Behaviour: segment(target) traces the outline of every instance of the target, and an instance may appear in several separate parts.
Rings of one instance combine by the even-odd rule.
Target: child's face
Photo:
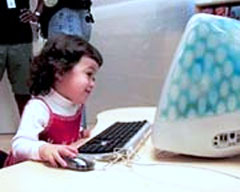
[[[95,77],[97,70],[98,72],[99,67],[95,60],[85,56],[83,56],[79,62],[74,66],[72,70],[63,75],[56,83],[55,86],[55,90],[63,96],[69,100],[76,104],[84,104],[92,91],[95,85]]]

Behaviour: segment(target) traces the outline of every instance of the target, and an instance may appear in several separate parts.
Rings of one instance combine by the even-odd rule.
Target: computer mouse
[[[67,165],[67,167],[65,168],[81,171],[89,171],[94,169],[95,163],[92,159],[86,157],[80,156],[75,157],[77,158],[71,158],[65,157],[64,160],[66,161]]]

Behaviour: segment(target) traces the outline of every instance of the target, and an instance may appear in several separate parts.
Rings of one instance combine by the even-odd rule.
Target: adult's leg
[[[16,101],[20,115],[22,114],[25,105],[30,98],[29,87],[28,89],[27,82],[29,78],[30,64],[30,60],[32,56],[32,44],[30,43],[26,43],[28,44],[24,44],[12,45],[10,49],[9,48],[8,61],[8,75],[10,82],[12,85],[13,93],[14,91]]]
[[[85,130],[87,127],[87,121],[86,112],[86,108],[84,104],[82,111],[82,115],[81,124],[81,128],[82,126]]]
[[[7,58],[7,51],[8,47],[7,49],[8,46],[6,45],[0,45],[0,81],[2,80],[6,66]]]
[[[77,35],[83,38],[87,41],[89,41],[91,36],[92,27],[92,23],[91,22],[87,22],[86,17],[90,15],[89,14],[87,10],[79,10],[78,13],[79,17],[79,21],[78,25],[81,27],[77,29],[78,33]],[[83,128],[87,128],[87,120],[86,107],[84,104],[83,108],[82,117],[81,125]]]
[[[20,116],[22,115],[24,108],[26,104],[31,97],[29,94],[24,95],[18,94],[13,95],[15,96],[16,103],[17,103]]]

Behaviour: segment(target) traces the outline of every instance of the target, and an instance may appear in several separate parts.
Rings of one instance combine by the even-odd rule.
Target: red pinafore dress
[[[39,140],[41,140],[54,144],[70,144],[80,139],[80,130],[81,116],[82,108],[78,108],[80,109],[74,115],[70,116],[65,116],[54,113],[53,112],[48,104],[41,98],[37,98],[35,99],[40,99],[47,107],[49,111],[50,116],[49,121],[47,125],[44,130],[40,133],[39,134]],[[4,166],[7,166],[15,164],[19,162],[21,162],[22,161],[13,156],[14,155],[10,152],[9,156],[8,157],[5,162]]]

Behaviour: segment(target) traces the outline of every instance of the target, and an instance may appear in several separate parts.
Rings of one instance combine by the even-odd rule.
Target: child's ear
[[[58,74],[56,74],[55,77],[56,81],[55,79],[55,82],[61,82],[62,78],[62,75]]]
[[[61,73],[56,73],[55,76],[56,81],[61,81],[63,78],[63,74]]]

